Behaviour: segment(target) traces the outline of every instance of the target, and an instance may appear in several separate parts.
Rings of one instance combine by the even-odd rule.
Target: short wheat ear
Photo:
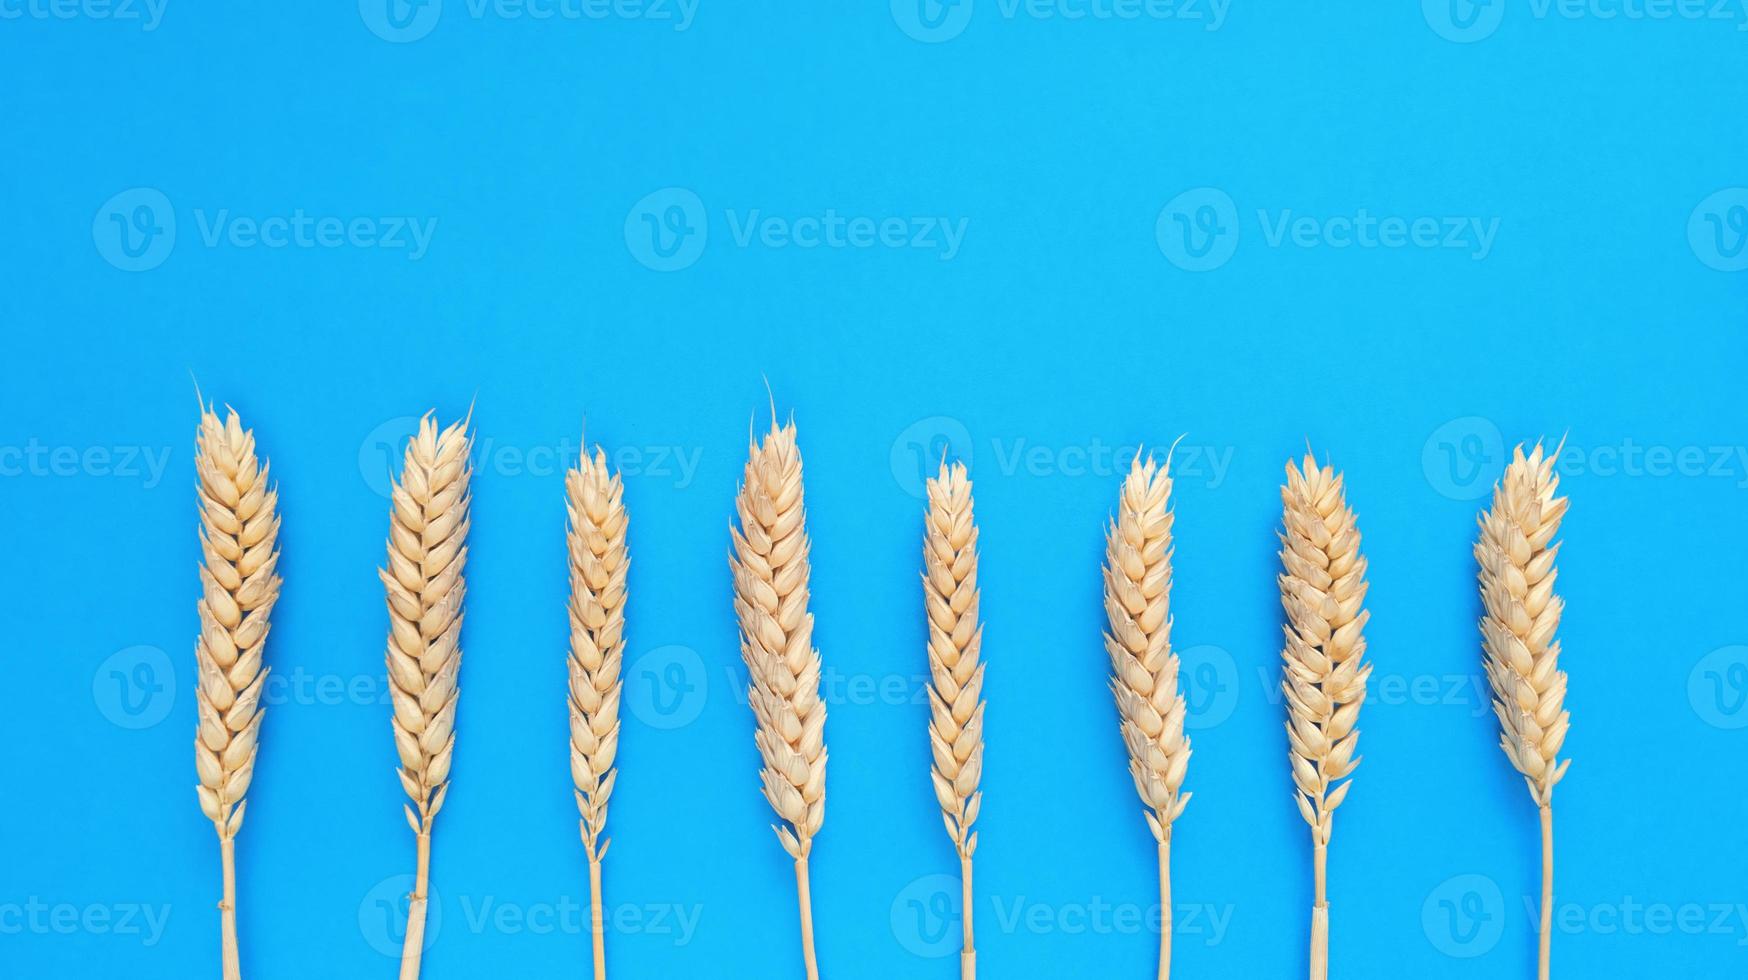
[[[591,924],[595,980],[606,980],[601,868],[609,843],[604,837],[608,803],[616,778],[615,758],[620,728],[619,714],[628,557],[626,545],[627,517],[622,501],[622,482],[619,474],[610,474],[604,452],[598,446],[592,459],[586,454],[566,475],[570,585],[569,700],[571,767],[580,815],[580,831],[590,867]]]
[[[923,581],[931,683],[929,689],[931,715],[929,734],[933,756],[932,781],[946,828],[960,860],[962,879],[962,980],[974,980],[976,972],[973,914],[972,860],[979,838],[971,828],[982,804],[979,786],[983,757],[984,701],[981,694],[985,669],[981,660],[982,627],[979,611],[977,529],[973,513],[972,486],[963,463],[942,464],[938,476],[927,481],[928,510],[925,521]]]
[[[1284,610],[1283,687],[1288,714],[1286,726],[1295,802],[1313,834],[1314,900],[1310,946],[1310,978],[1322,980],[1328,976],[1328,903],[1326,895],[1326,856],[1332,833],[1332,818],[1353,783],[1345,780],[1358,766],[1356,725],[1371,668],[1364,663],[1365,643],[1362,631],[1370,615],[1363,608],[1367,587],[1355,514],[1346,504],[1343,478],[1328,466],[1319,467],[1308,452],[1301,468],[1289,461],[1282,493],[1283,515],[1280,555],[1284,572],[1277,578]]]
[[[1172,928],[1170,876],[1170,848],[1174,822],[1183,812],[1192,794],[1180,792],[1192,749],[1184,731],[1186,703],[1179,689],[1179,659],[1171,648],[1170,600],[1173,514],[1170,508],[1171,481],[1168,466],[1137,455],[1121,488],[1117,517],[1108,529],[1103,594],[1109,627],[1104,638],[1112,669],[1111,686],[1118,712],[1120,734],[1128,752],[1130,773],[1145,809],[1144,815],[1157,843],[1162,918],[1158,970],[1159,980],[1166,980],[1170,972]]]
[[[390,625],[386,659],[393,708],[392,721],[401,785],[413,802],[403,810],[417,841],[417,866],[403,948],[401,980],[418,980],[424,942],[432,824],[444,802],[453,755],[465,586],[466,539],[469,528],[471,437],[466,420],[441,429],[428,414],[407,446],[402,472],[394,484],[386,567],[378,572],[386,590]]]
[[[196,643],[198,725],[195,746],[199,804],[220,839],[223,887],[221,910],[221,959],[223,980],[240,979],[240,958],[237,940],[234,840],[243,823],[264,712],[260,699],[268,671],[262,662],[270,615],[279,593],[277,535],[280,524],[276,491],[268,485],[268,465],[256,458],[253,431],[244,429],[234,409],[223,419],[203,403],[195,457],[203,564],[200,570],[202,596],[197,605],[201,631]]]
[[[808,980],[819,980],[813,942],[808,863],[812,842],[823,824],[827,754],[824,741],[825,704],[820,695],[821,658],[812,641],[813,619],[809,606],[810,543],[805,528],[801,459],[793,421],[780,426],[773,416],[772,427],[762,441],[752,440],[736,504],[740,526],[732,531],[731,567],[743,657],[749,673],[748,702],[756,718],[755,739],[763,765],[761,777],[764,794],[783,825],[774,828],[783,847],[793,860],[797,886],[804,967]]]
[[[1512,766],[1522,774],[1539,811],[1542,834],[1543,874],[1538,964],[1539,980],[1548,980],[1550,972],[1553,859],[1552,795],[1571,760],[1558,758],[1569,728],[1569,714],[1563,707],[1568,678],[1558,667],[1560,644],[1556,636],[1564,604],[1554,590],[1556,575],[1555,561],[1560,545],[1554,541],[1567,508],[1567,498],[1557,496],[1559,481],[1553,467],[1559,453],[1545,454],[1539,442],[1527,456],[1519,444],[1494,491],[1491,509],[1481,515],[1475,552],[1483,611],[1480,622],[1485,670],[1494,696],[1493,706],[1501,729],[1500,744]]]

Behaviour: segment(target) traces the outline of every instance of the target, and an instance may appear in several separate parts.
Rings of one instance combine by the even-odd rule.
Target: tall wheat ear
[[[1559,544],[1553,541],[1567,508],[1568,498],[1556,496],[1560,480],[1553,470],[1560,449],[1546,456],[1539,442],[1527,457],[1520,443],[1494,491],[1491,509],[1481,516],[1475,552],[1483,611],[1480,622],[1486,671],[1494,696],[1494,709],[1501,726],[1500,748],[1524,778],[1541,817],[1543,868],[1538,968],[1539,980],[1549,980],[1553,891],[1553,852],[1552,795],[1571,761],[1557,758],[1569,730],[1569,715],[1563,706],[1568,681],[1557,665],[1561,647],[1556,637],[1564,603],[1554,591]]]
[[[1192,794],[1180,792],[1192,749],[1184,731],[1186,702],[1179,688],[1179,659],[1171,648],[1170,601],[1173,515],[1170,504],[1169,458],[1163,465],[1138,454],[1121,488],[1117,517],[1108,529],[1103,593],[1109,626],[1104,638],[1112,669],[1111,686],[1118,710],[1120,735],[1129,753],[1131,778],[1146,809],[1143,813],[1156,840],[1162,916],[1158,970],[1160,980],[1170,977],[1172,923],[1169,855],[1174,821],[1183,813]]]
[[[755,740],[763,765],[761,776],[764,795],[783,824],[772,828],[795,863],[804,967],[809,980],[819,978],[814,950],[808,864],[813,839],[823,824],[827,754],[824,742],[825,704],[820,695],[821,659],[812,642],[813,618],[808,609],[810,563],[803,502],[802,463],[793,422],[779,426],[776,419],[762,441],[749,438],[749,456],[737,498],[738,528],[732,529],[731,565],[743,658],[749,673],[748,701],[756,721]]]
[[[609,800],[616,779],[615,759],[620,728],[621,674],[629,560],[626,545],[627,517],[622,500],[622,480],[618,474],[610,474],[605,454],[598,446],[592,459],[586,453],[566,475],[570,585],[569,699],[571,767],[580,817],[580,832],[589,862],[594,971],[596,980],[606,980],[601,868],[609,842],[603,837]]]
[[[1319,467],[1308,452],[1301,467],[1288,462],[1282,494],[1284,531],[1279,535],[1284,573],[1277,578],[1284,610],[1283,687],[1288,711],[1287,732],[1295,801],[1312,834],[1314,849],[1314,902],[1310,948],[1310,978],[1324,980],[1328,974],[1328,903],[1326,895],[1326,852],[1332,836],[1332,813],[1342,804],[1352,783],[1344,780],[1358,767],[1356,723],[1371,669],[1363,660],[1366,646],[1362,631],[1370,615],[1363,608],[1367,587],[1355,515],[1345,501],[1343,478],[1328,466]]]
[[[965,465],[942,463],[938,476],[927,480],[928,511],[925,519],[923,584],[928,635],[930,721],[929,734],[933,757],[932,780],[945,825],[960,860],[962,879],[962,980],[974,980],[976,969],[973,918],[972,861],[979,837],[971,828],[980,810],[984,719],[982,641],[978,579],[978,532],[973,513],[972,485]]]
[[[269,484],[268,464],[256,458],[253,432],[243,428],[237,412],[228,409],[224,421],[203,401],[195,456],[202,565],[200,572],[202,596],[197,605],[201,632],[195,646],[198,674],[195,752],[200,808],[214,826],[220,842],[223,888],[221,904],[221,961],[224,980],[240,979],[240,960],[237,940],[234,840],[243,823],[264,712],[260,699],[268,673],[263,656],[270,615],[279,594],[277,535],[280,526],[276,492]]]
[[[465,585],[466,539],[469,528],[471,417],[440,430],[432,415],[425,415],[407,447],[402,472],[394,484],[386,567],[378,572],[386,590],[390,625],[386,658],[393,710],[392,721],[401,785],[413,802],[402,809],[417,841],[417,869],[409,906],[400,977],[404,980],[418,979],[424,942],[432,823],[444,804],[453,756]]]

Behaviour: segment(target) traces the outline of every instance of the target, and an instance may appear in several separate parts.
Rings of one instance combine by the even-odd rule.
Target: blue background
[[[1568,436],[1563,590],[1573,768],[1558,793],[1558,973],[1569,977],[1740,976],[1748,959],[1747,647],[1741,403],[1748,280],[1735,269],[1748,177],[1743,20],[1540,15],[1529,0],[1448,11],[1435,2],[1367,12],[1234,2],[1221,18],[1045,18],[982,0],[930,33],[909,7],[703,2],[690,23],[628,15],[540,19],[451,1],[397,32],[380,8],[171,4],[158,24],[12,4],[0,28],[5,384],[0,390],[0,604],[10,633],[0,675],[5,806],[0,806],[0,975],[181,978],[217,974],[218,849],[193,795],[194,387],[243,411],[280,481],[284,588],[267,654],[278,679],[240,850],[243,963],[250,978],[390,975],[394,898],[413,862],[381,691],[386,467],[414,415],[474,412],[480,437],[457,764],[433,853],[439,914],[426,977],[582,975],[586,876],[566,770],[561,469],[583,427],[625,463],[632,550],[627,706],[606,876],[618,975],[798,977],[792,879],[758,794],[724,556],[750,416],[794,412],[805,454],[819,644],[831,676],[829,813],[813,859],[819,955],[829,978],[956,976],[951,857],[927,781],[917,475],[947,444],[971,460],[982,532],[989,717],[976,920],[987,976],[1150,975],[1156,939],[1134,921],[1155,902],[1153,848],[1127,776],[1105,680],[1097,570],[1122,460],[1112,447],[1163,446],[1181,434],[1175,612],[1199,727],[1174,854],[1180,976],[1301,974],[1311,890],[1307,831],[1291,804],[1275,683],[1280,617],[1273,580],[1280,466],[1309,442],[1345,470],[1371,562],[1373,684],[1358,775],[1331,848],[1332,955],[1340,977],[1529,976],[1538,878],[1535,812],[1480,700],[1471,539],[1481,496],[1514,441]],[[965,220],[961,247],[800,247],[735,233],[758,215]],[[263,246],[202,225],[301,213],[311,217],[436,221],[428,248]],[[1369,215],[1499,220],[1490,249],[1332,246],[1337,224],[1270,241],[1283,212],[1323,220]],[[1228,260],[1205,273],[1182,269],[1175,214],[1222,217]],[[130,259],[117,232],[144,202],[157,251]],[[645,219],[689,232],[671,272]],[[169,914],[160,936],[118,926],[140,904]],[[59,925],[29,904],[119,917]]]

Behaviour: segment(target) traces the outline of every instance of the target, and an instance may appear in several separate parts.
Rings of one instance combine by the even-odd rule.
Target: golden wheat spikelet
[[[1279,535],[1284,573],[1277,578],[1285,612],[1283,689],[1288,710],[1287,732],[1295,802],[1312,831],[1314,850],[1314,896],[1310,960],[1311,980],[1327,977],[1328,911],[1325,883],[1326,851],[1332,835],[1332,816],[1352,785],[1347,779],[1358,765],[1356,724],[1371,668],[1363,662],[1365,643],[1362,631],[1370,615],[1363,608],[1367,587],[1355,515],[1345,501],[1343,478],[1329,466],[1319,467],[1308,452],[1301,468],[1289,461],[1282,491],[1284,532]]]
[[[983,762],[984,665],[981,659],[982,629],[979,613],[977,530],[973,510],[972,487],[965,465],[942,463],[938,476],[927,481],[928,510],[925,525],[923,581],[928,632],[928,654],[932,682],[929,687],[931,714],[929,733],[933,757],[932,780],[947,832],[960,859],[962,876],[962,980],[975,978],[976,955],[973,939],[972,860],[977,844],[977,833],[970,829],[980,810],[981,794],[978,789]]]
[[[763,764],[761,778],[764,795],[783,824],[773,828],[794,862],[800,910],[804,965],[809,980],[817,980],[807,863],[813,839],[823,824],[827,754],[824,742],[825,705],[820,695],[821,661],[812,641],[813,617],[808,609],[810,564],[803,499],[802,462],[793,422],[779,427],[774,417],[771,429],[762,441],[749,438],[749,456],[737,498],[738,528],[731,529],[733,546],[730,556],[743,659],[749,671],[748,701],[756,719],[755,739]]]
[[[244,821],[246,793],[252,780],[264,710],[260,700],[269,670],[262,661],[270,615],[279,593],[277,535],[280,526],[276,492],[269,484],[268,465],[256,458],[253,432],[242,427],[238,414],[229,408],[223,422],[203,401],[195,455],[203,564],[200,570],[202,596],[197,605],[201,631],[195,646],[199,679],[196,695],[198,718],[195,751],[200,807],[215,827],[221,843],[223,898],[221,902],[222,972],[225,980],[239,980],[240,964],[236,935],[234,839]]]
[[[590,865],[591,923],[596,980],[606,978],[601,868],[609,843],[603,837],[609,800],[616,778],[615,759],[620,729],[619,716],[628,560],[626,544],[627,517],[622,500],[622,479],[610,473],[604,452],[597,446],[592,460],[586,453],[566,475],[567,527],[571,594],[568,606],[570,623],[569,688],[571,769],[580,816],[580,831]]]
[[[1475,553],[1484,612],[1480,621],[1486,671],[1494,696],[1494,709],[1501,726],[1500,744],[1509,761],[1524,777],[1540,815],[1543,850],[1543,883],[1538,967],[1541,980],[1549,977],[1553,874],[1552,794],[1571,761],[1557,758],[1569,730],[1569,713],[1563,708],[1568,678],[1557,666],[1561,647],[1556,635],[1564,604],[1554,591],[1559,544],[1554,541],[1567,508],[1567,498],[1557,496],[1559,479],[1553,468],[1560,451],[1545,455],[1539,442],[1527,457],[1520,443],[1494,490],[1492,506],[1480,519]]]
[[[1181,815],[1192,794],[1180,792],[1192,749],[1184,731],[1186,703],[1178,684],[1179,660],[1170,646],[1170,600],[1173,514],[1170,504],[1169,458],[1163,466],[1138,454],[1122,486],[1117,519],[1108,527],[1106,563],[1104,569],[1105,605],[1109,626],[1104,640],[1112,665],[1111,686],[1119,713],[1119,729],[1130,758],[1130,771],[1158,849],[1162,918],[1158,977],[1169,977],[1171,952],[1170,845],[1173,822]]]
[[[378,572],[386,590],[390,624],[386,659],[393,711],[392,722],[401,782],[413,805],[404,807],[406,818],[417,839],[417,868],[403,950],[401,980],[417,980],[423,948],[432,822],[444,803],[453,756],[455,711],[457,704],[470,500],[470,417],[440,430],[432,415],[425,415],[407,447],[402,472],[394,484],[386,567]]]

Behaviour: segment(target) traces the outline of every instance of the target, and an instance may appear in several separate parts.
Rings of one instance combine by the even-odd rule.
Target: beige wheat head
[[[1345,502],[1343,480],[1329,465],[1319,468],[1308,452],[1301,468],[1289,461],[1282,493],[1284,520],[1280,554],[1285,572],[1277,578],[1287,619],[1284,629],[1284,692],[1288,709],[1287,731],[1296,802],[1319,847],[1330,843],[1333,813],[1345,797],[1352,781],[1334,783],[1349,776],[1358,765],[1356,724],[1371,668],[1363,662],[1365,643],[1362,632],[1369,615],[1363,608],[1367,587],[1355,515]]]
[[[1533,797],[1540,807],[1550,806],[1553,788],[1563,777],[1571,759],[1557,759],[1569,728],[1569,714],[1562,708],[1568,680],[1557,664],[1561,645],[1555,636],[1564,606],[1554,591],[1559,544],[1554,541],[1569,500],[1556,496],[1559,480],[1553,469],[1559,451],[1546,456],[1539,442],[1527,458],[1520,444],[1494,491],[1492,508],[1481,517],[1479,537],[1475,547],[1484,612],[1480,622],[1486,671],[1494,694],[1494,708],[1501,725],[1501,746],[1514,767],[1523,774]]]
[[[405,807],[408,822],[416,834],[425,836],[442,805],[452,762],[465,585],[466,539],[469,528],[471,437],[466,419],[441,429],[428,414],[407,446],[402,473],[393,486],[391,527],[387,545],[387,567],[378,572],[386,588],[390,625],[386,656],[393,708],[393,731],[401,766],[398,772],[403,787],[416,806]]]
[[[805,859],[824,818],[826,753],[823,735],[826,711],[819,690],[822,661],[812,642],[813,618],[809,610],[809,543],[804,524],[802,463],[793,422],[781,427],[774,421],[763,441],[750,440],[748,460],[737,498],[739,528],[732,531],[733,547],[730,557],[743,656],[750,678],[748,698],[756,720],[755,740],[763,763],[761,775],[764,795],[786,827],[774,827],[786,851],[798,861]]]
[[[216,413],[203,406],[196,455],[203,564],[200,570],[203,594],[197,605],[201,631],[196,643],[198,726],[195,748],[200,806],[224,840],[234,838],[244,819],[244,797],[251,783],[264,711],[259,702],[268,671],[263,662],[264,643],[281,582],[276,573],[278,520],[276,491],[268,485],[268,464],[257,460],[252,430],[245,430],[233,409],[222,423]]]
[[[1130,770],[1152,832],[1161,845],[1169,841],[1173,822],[1184,810],[1192,794],[1180,792],[1191,753],[1190,741],[1184,733],[1186,702],[1178,687],[1179,659],[1171,649],[1170,600],[1173,514],[1169,506],[1172,483],[1168,465],[1137,456],[1121,489],[1118,515],[1108,529],[1104,572],[1105,606],[1110,627],[1104,639],[1112,666],[1111,686],[1118,710],[1120,731],[1130,757]]]
[[[932,779],[947,831],[961,859],[969,861],[976,849],[977,833],[970,829],[980,810],[981,794],[978,790],[983,758],[984,702],[981,695],[985,668],[980,658],[982,633],[979,611],[977,530],[973,512],[972,485],[963,463],[942,464],[938,477],[927,480],[928,512],[926,518],[923,579],[928,627],[928,654],[932,681],[929,692],[931,710],[930,737],[933,754]]]
[[[598,447],[592,459],[585,455],[566,477],[570,579],[570,726],[571,764],[583,841],[591,862],[604,858],[608,843],[601,838],[616,774],[614,763],[618,741],[624,622],[628,560],[626,545],[627,516],[622,502],[621,476],[609,473],[605,453]]]

